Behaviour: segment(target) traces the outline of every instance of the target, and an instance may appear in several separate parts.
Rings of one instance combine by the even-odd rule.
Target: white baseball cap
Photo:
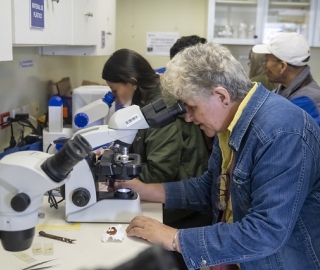
[[[305,38],[301,35],[297,33],[293,32],[289,32],[287,33],[283,33],[271,39],[268,44],[263,44],[255,45],[252,49],[253,53],[264,54],[272,54],[279,59],[288,63],[295,66],[306,66],[310,56],[310,48]]]

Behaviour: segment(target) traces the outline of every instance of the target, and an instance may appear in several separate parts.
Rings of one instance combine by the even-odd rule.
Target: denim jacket
[[[230,180],[234,223],[217,223],[211,226],[179,230],[178,238],[183,257],[189,269],[194,269],[214,265],[240,263],[242,270],[269,270],[320,269],[320,129],[316,122],[305,112],[284,98],[267,90],[260,84],[248,103],[234,128],[230,138],[229,144],[235,155],[235,165],[231,182]],[[198,210],[211,208],[217,217],[216,207],[218,187],[216,181],[221,169],[221,152],[216,139],[207,171],[201,177],[164,184],[166,196],[165,207],[170,208],[184,208]]]

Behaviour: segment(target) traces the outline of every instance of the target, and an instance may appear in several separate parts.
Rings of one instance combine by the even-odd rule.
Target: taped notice
[[[24,61],[20,61],[19,64],[21,68],[24,68],[33,67],[33,60],[22,60]]]
[[[179,33],[175,32],[147,32],[146,37],[146,54],[149,55],[156,55],[169,56],[170,54],[170,49],[177,40],[179,37]]]

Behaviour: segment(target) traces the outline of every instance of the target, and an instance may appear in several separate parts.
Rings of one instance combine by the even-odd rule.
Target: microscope
[[[111,114],[115,111],[114,96],[109,86],[82,86],[73,90],[72,97],[72,127],[64,127],[63,122],[63,100],[58,96],[53,96],[49,101],[48,107],[49,117],[48,121],[49,127],[43,130],[43,151],[53,154],[58,151],[61,146],[61,143],[71,138],[77,130],[103,124],[105,118],[109,118]]]
[[[122,223],[128,223],[136,216],[141,214],[140,198],[138,194],[128,189],[120,189],[114,192],[107,192],[99,191],[98,182],[104,182],[108,179],[110,184],[117,180],[130,180],[137,176],[141,171],[141,163],[139,155],[129,153],[129,148],[134,139],[138,129],[155,128],[161,128],[175,121],[176,116],[185,113],[184,105],[179,101],[168,108],[161,99],[153,103],[149,104],[142,108],[138,106],[133,105],[117,111],[111,116],[108,125],[96,126],[79,130],[75,135],[81,135],[89,142],[94,149],[98,148],[108,143],[113,143],[113,146],[105,151],[97,163],[95,155],[91,156],[90,161],[84,160],[75,166],[69,181],[65,185],[65,194],[66,210],[65,217],[68,222],[99,222]]]
[[[0,239],[5,250],[12,251],[19,251],[27,249],[31,246],[39,216],[39,210],[43,201],[43,196],[45,192],[65,184],[66,216],[66,221],[93,222],[129,222],[135,216],[140,214],[140,202],[139,195],[129,190],[121,190],[117,193],[111,193],[102,197],[96,187],[96,178],[103,176],[113,179],[131,179],[138,173],[141,166],[139,156],[130,155],[127,150],[132,143],[138,130],[149,127],[160,128],[175,121],[177,116],[186,112],[183,103],[178,101],[168,108],[161,99],[142,108],[134,105],[120,110],[113,114],[108,125],[97,126],[81,129],[73,135],[57,153],[52,154],[36,151],[23,151],[10,154],[0,160]],[[98,147],[108,142],[115,142],[118,146],[109,150],[101,157],[100,164],[92,163],[92,147]]]
[[[0,164],[0,236],[2,244],[5,250],[12,251],[18,251],[27,249],[31,246],[35,231],[35,227],[38,222],[39,209],[42,205],[44,193],[49,190],[60,186],[70,179],[72,169],[92,151],[90,144],[81,136],[77,135],[73,139],[68,141],[60,151],[54,155],[49,154],[37,151],[23,151],[10,154],[1,159]]]

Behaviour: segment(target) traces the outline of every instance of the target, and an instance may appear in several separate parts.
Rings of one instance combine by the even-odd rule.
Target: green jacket
[[[208,153],[200,128],[192,123],[185,122],[184,117],[178,117],[175,122],[168,125],[160,129],[149,128],[138,131],[132,146],[133,152],[141,155],[142,167],[142,171],[139,175],[139,179],[143,182],[150,183],[157,183],[177,181],[183,179],[191,177],[196,177],[201,175],[207,170]],[[164,209],[164,223],[169,223],[190,215],[193,211],[181,210],[170,210]],[[148,96],[146,100],[146,105],[163,97],[160,90],[154,89]],[[166,100],[168,105],[171,102]]]
[[[249,79],[254,82],[259,82],[266,88],[271,91],[275,89],[276,88],[276,84],[273,83],[269,81],[268,77],[264,74],[259,74],[261,75],[258,75]]]

